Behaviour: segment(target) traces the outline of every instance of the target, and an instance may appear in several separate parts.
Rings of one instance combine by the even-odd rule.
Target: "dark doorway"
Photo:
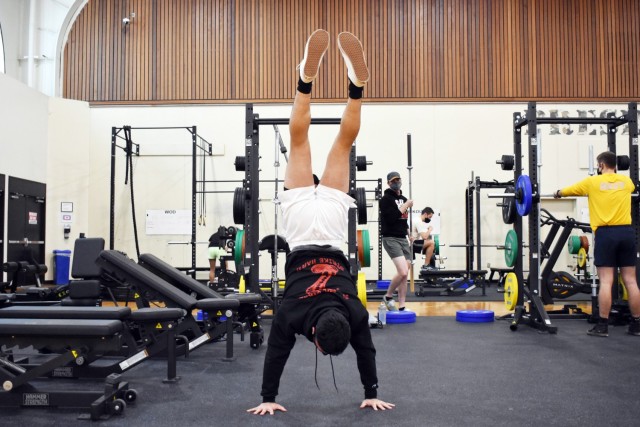
[[[13,177],[9,177],[7,196],[8,200],[7,209],[7,262],[26,262],[30,264],[45,264],[45,248],[46,184]],[[15,281],[19,286],[37,284],[35,273],[18,273]]]
[[[5,222],[5,175],[0,174],[0,263],[4,263],[5,261],[4,245],[5,237],[4,220]],[[5,282],[4,272],[0,270],[0,282]]]

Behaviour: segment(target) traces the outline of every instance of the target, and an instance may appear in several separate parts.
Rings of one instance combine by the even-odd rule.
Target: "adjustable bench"
[[[486,270],[446,270],[438,270],[420,271],[420,278],[426,282],[418,284],[419,288],[416,292],[416,296],[457,296],[466,294],[476,288],[478,283],[483,283],[486,276]],[[433,287],[445,288],[442,290],[427,290],[424,288],[435,288]],[[453,281],[444,285],[441,283],[447,279],[453,279]]]
[[[184,310],[176,308],[158,309],[150,308],[133,311],[127,307],[112,307],[52,306],[38,307],[22,306],[8,306],[0,309],[0,319],[35,319],[98,320],[117,320],[123,323],[124,327],[122,334],[123,346],[117,350],[114,355],[123,356],[111,364],[90,365],[95,359],[82,359],[82,364],[75,364],[54,370],[49,373],[53,377],[76,378],[104,378],[110,374],[115,373],[119,374],[130,368],[151,357],[167,353],[167,377],[164,382],[172,382],[179,378],[176,374],[176,336],[175,332],[178,321],[187,314]],[[34,342],[33,346],[37,349],[40,344]]]
[[[55,287],[42,287],[39,281],[39,275],[46,273],[47,269],[46,265],[34,265],[24,261],[20,262],[7,262],[2,265],[2,271],[6,272],[11,279],[9,283],[0,291],[9,291],[15,296],[14,301],[25,302],[31,304],[39,304],[37,303],[52,304],[57,303],[68,294],[67,284]],[[18,293],[15,281],[18,274],[26,274],[29,273],[34,274],[38,282],[36,286],[28,286]]]
[[[180,308],[187,311],[187,315],[177,326],[176,334],[185,335],[189,339],[188,350],[192,350],[207,342],[220,338],[226,334],[227,346],[227,355],[225,360],[233,360],[233,331],[232,314],[226,315],[227,319],[224,323],[218,319],[228,310],[237,310],[240,305],[238,299],[212,298],[198,300],[182,291],[139,265],[122,253],[112,250],[106,250],[101,252],[96,262],[102,267],[103,273],[109,276],[114,281],[130,286],[134,289],[134,298],[138,308],[148,308],[151,301],[161,301],[169,308]],[[203,322],[202,329],[193,316],[193,311],[198,309],[207,314]]]
[[[262,301],[261,295],[251,293],[222,295],[191,277],[184,274],[159,258],[151,254],[142,254],[139,258],[139,264],[146,269],[184,292],[193,296],[198,300],[210,298],[217,299],[231,299],[239,301],[239,306],[237,312],[237,321],[248,326],[251,332],[250,337],[250,344],[251,348],[259,348],[264,339],[264,333],[260,323],[258,306]]]
[[[103,391],[78,390],[74,391],[43,388],[32,383],[35,379],[46,375],[57,368],[63,367],[81,358],[93,358],[103,354],[118,351],[122,345],[123,322],[116,320],[39,319],[0,319],[0,348],[17,346],[21,348],[35,345],[41,348],[46,348],[58,354],[46,362],[28,370],[15,363],[4,353],[0,358],[0,382],[2,386],[0,393],[0,407],[22,407],[26,406],[49,407],[80,408],[90,409],[89,417],[94,420],[121,413],[126,405],[125,401],[134,402],[137,396],[135,390],[129,390],[127,382],[122,382],[117,374],[110,375],[106,380],[106,385]]]

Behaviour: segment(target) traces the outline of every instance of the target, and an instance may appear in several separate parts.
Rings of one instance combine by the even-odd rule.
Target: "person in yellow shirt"
[[[594,259],[600,283],[598,297],[600,322],[587,332],[591,336],[608,337],[608,319],[612,303],[612,288],[617,267],[619,268],[628,294],[628,298],[632,319],[628,329],[628,334],[640,336],[640,291],[637,284],[636,273],[636,253],[635,232],[631,218],[631,198],[636,186],[628,176],[616,174],[616,154],[607,150],[597,156],[598,175],[588,177],[575,184],[556,191],[555,198],[570,196],[587,196],[590,215],[590,224],[594,234]]]

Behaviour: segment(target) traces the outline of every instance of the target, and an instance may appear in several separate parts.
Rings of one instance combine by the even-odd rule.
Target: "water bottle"
[[[386,320],[387,308],[384,302],[381,302],[378,312],[378,318],[379,322],[383,325],[386,325]]]

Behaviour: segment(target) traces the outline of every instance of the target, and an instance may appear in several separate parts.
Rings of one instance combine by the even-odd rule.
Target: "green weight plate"
[[[242,229],[238,229],[236,233],[235,244],[233,251],[234,255],[234,259],[237,267],[242,263],[244,257],[245,243],[244,232]]]
[[[362,230],[363,232],[363,250],[364,258],[363,267],[368,267],[371,265],[370,248],[370,240],[368,230]]]
[[[568,250],[570,254],[577,254],[581,247],[581,243],[580,238],[579,236],[570,236],[567,243]]]
[[[434,244],[435,250],[434,248],[434,253],[435,255],[439,255],[439,247],[440,249],[439,240],[439,235],[433,235]]]
[[[510,229],[506,236],[505,241],[505,249],[504,253],[506,265],[509,267],[513,267],[516,261],[518,253],[518,238],[516,232]]]

